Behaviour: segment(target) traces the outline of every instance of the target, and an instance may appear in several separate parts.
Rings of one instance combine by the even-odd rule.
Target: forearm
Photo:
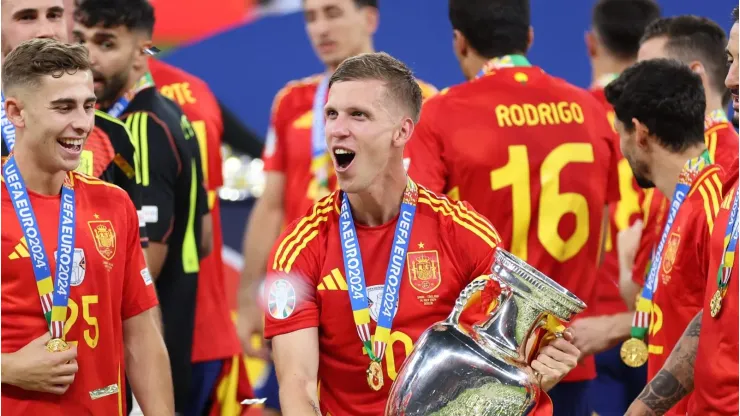
[[[2,353],[0,356],[0,380],[2,380],[2,384],[16,385],[16,371],[14,370],[13,363],[14,362],[12,353]]]
[[[634,311],[636,307],[636,299],[641,287],[637,285],[633,280],[632,282],[632,277],[631,272],[624,276],[620,277],[620,294],[627,306],[630,311]]]
[[[320,409],[317,392],[317,383],[309,383],[304,381],[298,380],[290,382],[286,380],[281,380],[279,391],[281,412],[283,416],[304,416],[311,415],[322,416]]]
[[[701,326],[702,312],[699,312],[689,325],[662,368],[656,376],[651,380],[638,397],[638,401],[642,402],[649,410],[642,413],[644,415],[661,415],[665,413],[694,389],[694,366],[698,345]]]
[[[140,330],[133,333],[124,334],[126,372],[129,380],[129,384],[136,399],[145,415],[174,415],[174,402],[172,378],[168,354],[157,321],[159,315],[158,308],[153,309],[144,313],[149,315],[146,319],[150,320],[146,326],[146,330]]]
[[[283,218],[283,212],[282,208],[268,206],[262,201],[258,201],[250,218],[244,240],[244,258],[245,262],[240,285],[240,302],[255,300],[257,293],[257,289],[265,273],[267,260],[273,244],[280,234]]]
[[[611,330],[609,334],[609,346],[612,347],[630,338],[632,324],[633,312],[625,312],[613,316],[611,320]]]

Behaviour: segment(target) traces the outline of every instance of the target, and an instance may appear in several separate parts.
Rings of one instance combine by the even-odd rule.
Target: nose
[[[738,80],[739,75],[738,73],[740,69],[739,67],[738,60],[734,60],[728,72],[727,76],[725,80],[725,86],[729,89],[733,90],[738,88],[739,82],[739,78]]]
[[[60,35],[57,31],[57,28],[59,25],[46,19],[41,19],[37,29],[36,38],[52,38],[60,41]]]
[[[83,108],[81,108],[80,111],[75,112],[75,115],[70,124],[76,135],[82,136],[86,136],[93,129],[94,123],[94,111],[87,111]]]
[[[330,142],[333,140],[340,140],[345,139],[351,135],[349,127],[348,119],[340,114],[333,118],[327,118],[325,125],[325,130],[327,141]]]

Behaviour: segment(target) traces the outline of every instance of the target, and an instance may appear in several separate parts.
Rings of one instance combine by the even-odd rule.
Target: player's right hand
[[[58,352],[49,352],[46,348],[47,341],[51,338],[48,331],[13,354],[4,354],[2,365],[3,373],[3,382],[27,390],[63,395],[74,381],[78,366],[76,359],[77,355],[77,349],[76,345],[71,345],[69,350]]]
[[[255,300],[240,301],[237,323],[238,334],[243,348],[244,354],[250,357],[262,359],[266,361],[270,361],[270,351],[263,337],[264,333],[264,323],[261,309]],[[252,340],[256,336],[261,340],[259,348],[254,347]]]

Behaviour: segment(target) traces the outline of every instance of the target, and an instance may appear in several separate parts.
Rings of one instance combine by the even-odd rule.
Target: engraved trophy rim
[[[537,290],[549,295],[545,298],[558,303],[569,311],[574,314],[578,314],[587,308],[587,304],[570,291],[540,271],[508,251],[499,247],[496,251],[495,256],[497,261],[500,265],[516,275]]]

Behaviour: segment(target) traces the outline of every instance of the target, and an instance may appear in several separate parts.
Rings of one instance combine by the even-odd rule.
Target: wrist
[[[609,340],[611,345],[615,345],[628,339],[630,336],[632,317],[633,313],[629,312],[623,312],[611,317],[610,322]]]
[[[16,385],[17,381],[16,372],[14,365],[14,353],[2,353],[0,356],[0,378],[3,384]]]

